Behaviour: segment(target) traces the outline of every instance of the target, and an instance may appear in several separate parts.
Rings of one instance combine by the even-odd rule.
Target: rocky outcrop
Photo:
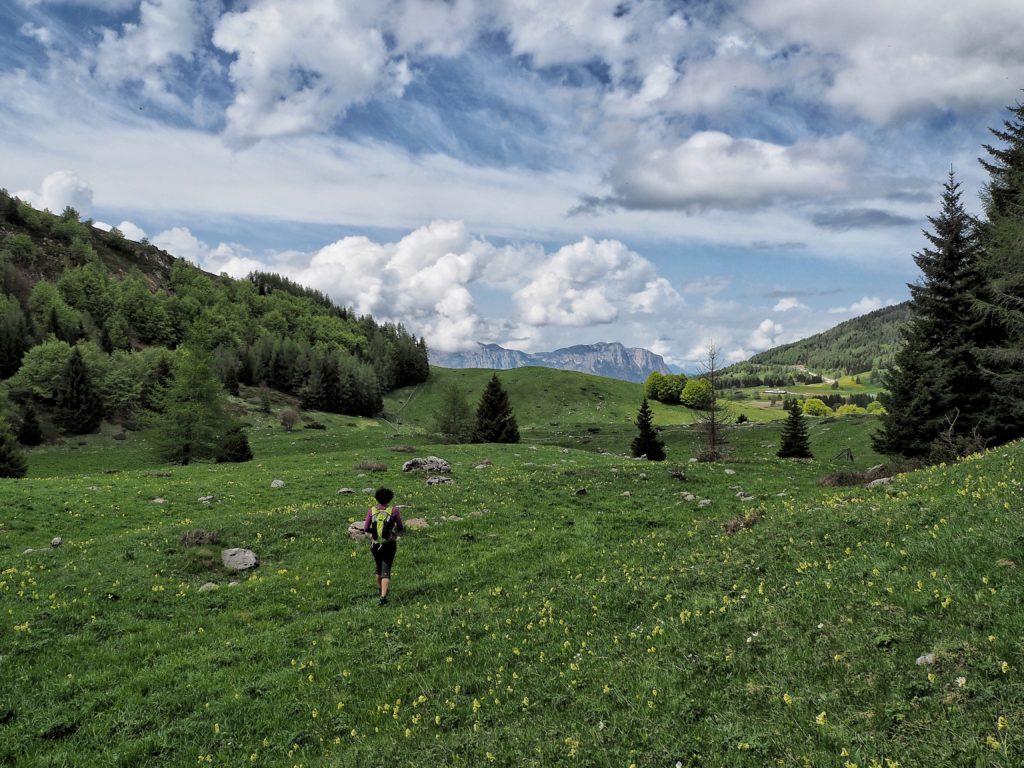
[[[661,356],[642,348],[628,348],[619,343],[602,343],[587,345],[578,345],[549,352],[527,353],[506,349],[495,344],[479,344],[476,349],[463,352],[445,353],[430,351],[430,363],[441,366],[455,368],[482,368],[496,370],[504,370],[528,366],[540,366],[581,372],[642,383],[653,372],[667,374],[671,372]]]

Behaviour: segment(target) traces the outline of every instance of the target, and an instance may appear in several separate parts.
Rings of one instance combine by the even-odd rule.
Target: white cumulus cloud
[[[42,180],[40,192],[26,190],[15,192],[16,196],[40,210],[49,210],[55,213],[61,213],[67,205],[75,208],[79,213],[85,215],[91,210],[93,201],[93,190],[89,184],[72,171],[62,170],[48,175]]]
[[[889,306],[897,303],[895,299],[890,298],[883,301],[880,297],[874,296],[865,296],[847,307],[837,307],[831,308],[827,311],[832,314],[846,314],[851,316],[857,316],[869,313],[885,306]]]
[[[263,138],[326,130],[352,106],[364,102],[380,91],[400,93],[411,77],[405,61],[390,56],[382,27],[382,5],[351,0],[306,0],[300,4],[281,0],[259,0],[238,11],[221,15],[213,34],[213,44],[235,57],[228,72],[235,89],[234,101],[227,110],[227,137],[242,144]]]
[[[620,161],[612,176],[615,193],[609,201],[627,208],[678,209],[745,208],[781,201],[812,198],[845,190],[855,162],[863,156],[865,149],[861,141],[850,135],[799,142],[786,146],[760,140],[734,137],[718,131],[701,131],[671,148],[658,147]]]
[[[784,297],[779,300],[773,308],[773,311],[778,312],[785,312],[798,309],[805,310],[809,308],[794,297]]]
[[[779,339],[784,329],[782,325],[769,319],[764,319],[760,324],[750,335],[747,345],[755,351],[759,351],[773,347],[779,343]]]

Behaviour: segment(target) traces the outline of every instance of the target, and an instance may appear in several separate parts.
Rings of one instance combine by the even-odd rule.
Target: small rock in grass
[[[646,480],[647,478],[647,474],[645,473],[641,473],[637,476],[642,480]]]
[[[375,493],[375,489],[372,487],[364,487],[361,492],[365,494],[373,495]]]
[[[198,499],[199,503],[208,504],[215,499],[215,495],[206,495],[199,498]]]
[[[27,548],[22,552],[22,556],[30,554],[34,551],[32,548]]]
[[[868,483],[867,487],[876,487],[888,484],[892,482],[892,477],[884,477],[872,481]]]
[[[443,484],[449,484],[453,482],[452,478],[443,476],[434,476],[427,478],[426,485],[431,486]]]
[[[285,482],[279,479],[275,479],[270,483],[271,488],[281,488],[286,486]]]
[[[347,530],[347,533],[350,538],[354,540],[362,540],[367,535],[364,530],[362,521],[357,521],[350,524]]]
[[[258,559],[254,552],[250,550],[241,548],[224,549],[221,554],[222,563],[226,567],[233,570],[241,571],[253,568],[258,565]]]
[[[725,468],[724,473],[728,475],[735,475],[736,471],[732,469],[726,469]]]
[[[355,493],[355,489],[347,487],[343,487],[338,489],[336,493],[339,494],[351,494]]]
[[[631,492],[627,490],[628,491],[623,491],[621,494],[622,497],[631,497]]]
[[[428,472],[434,474],[451,472],[451,465],[443,459],[435,456],[429,456],[425,458],[415,458],[408,461],[403,464],[403,472],[420,471]]]
[[[158,497],[154,499],[153,498],[152,503],[157,504],[162,504],[166,503],[166,500],[162,497]]]
[[[698,459],[694,457],[691,457],[688,462],[689,463],[697,463],[698,461]]]
[[[210,592],[219,589],[219,584],[212,582],[206,582],[200,587],[198,591],[202,593]]]
[[[63,545],[63,540],[61,536],[56,536],[51,540],[50,545],[53,548],[58,548]]]
[[[429,524],[427,520],[423,518],[412,518],[405,521],[404,524],[409,530],[417,530],[429,527]]]
[[[698,505],[700,508],[704,508],[710,506],[713,502],[709,499],[703,499],[699,501]]]
[[[935,657],[933,653],[929,653],[924,655],[920,656],[916,659],[916,664],[920,666],[931,665],[935,664]]]
[[[230,587],[235,587],[240,586],[240,582],[236,581],[232,581],[227,585]]]

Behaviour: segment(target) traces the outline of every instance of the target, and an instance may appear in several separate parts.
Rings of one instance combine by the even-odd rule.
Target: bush
[[[353,465],[353,470],[376,472],[383,472],[387,471],[387,465],[381,462],[363,461],[364,462],[359,462]]]
[[[810,398],[803,402],[802,410],[804,415],[811,416],[832,416],[833,412],[831,408],[818,398]]]
[[[691,379],[687,381],[680,395],[680,401],[683,405],[692,409],[696,409],[705,408],[711,401],[713,394],[710,382],[706,379]]]
[[[241,426],[234,426],[225,435],[215,458],[216,463],[243,463],[253,459],[253,453],[249,444],[246,434]]]
[[[291,432],[295,426],[300,420],[300,414],[293,408],[287,408],[280,413],[279,420],[286,432]]]

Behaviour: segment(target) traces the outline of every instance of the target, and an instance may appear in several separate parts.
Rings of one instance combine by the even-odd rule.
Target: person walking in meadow
[[[395,494],[389,489],[381,486],[375,493],[376,504],[368,510],[364,523],[364,532],[372,536],[371,550],[376,566],[376,578],[379,590],[379,606],[387,605],[391,576],[391,569],[397,549],[397,537],[405,530],[398,507],[389,506]]]

